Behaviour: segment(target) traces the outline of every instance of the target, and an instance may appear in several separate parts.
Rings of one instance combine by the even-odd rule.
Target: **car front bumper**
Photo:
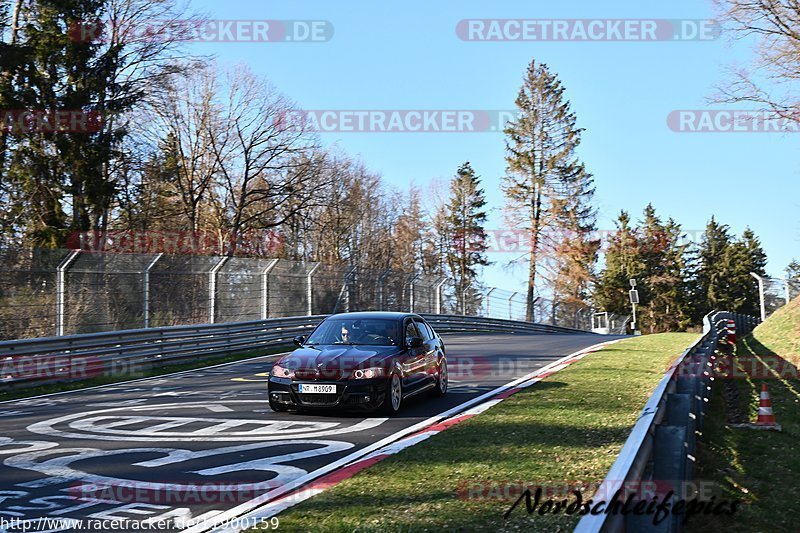
[[[324,381],[293,380],[271,376],[268,383],[268,393],[271,401],[287,407],[314,409],[336,408],[340,409],[373,410],[382,405],[387,392],[387,378],[355,380]],[[299,393],[299,386],[301,384],[313,384],[336,385],[336,394]]]

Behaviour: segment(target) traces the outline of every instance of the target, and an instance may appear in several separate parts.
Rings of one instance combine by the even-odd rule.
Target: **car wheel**
[[[271,409],[275,412],[286,412],[288,409],[288,407],[284,405],[277,402],[274,402],[270,397],[269,401],[269,405]]]
[[[447,363],[445,359],[441,357],[437,373],[436,386],[434,389],[434,395],[438,397],[442,397],[447,393],[448,387],[448,376]]]
[[[402,403],[402,381],[398,373],[394,371],[388,381],[386,393],[382,408],[383,412],[388,415],[394,415],[399,411]]]

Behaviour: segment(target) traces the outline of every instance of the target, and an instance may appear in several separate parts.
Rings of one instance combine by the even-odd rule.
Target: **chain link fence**
[[[533,321],[539,323],[548,324],[601,333],[624,334],[629,317],[610,313],[599,312],[583,303],[559,302],[550,298],[538,296],[534,298]],[[480,308],[480,315],[493,318],[525,321],[527,308],[526,303],[527,294],[523,292],[514,292],[496,288],[489,288],[484,292]]]
[[[486,287],[458,299],[450,280],[422,274],[263,258],[176,255],[159,253],[104,253],[58,249],[34,249],[30,250],[0,250],[0,266],[6,274],[0,278],[0,340],[6,340],[166,326],[231,322],[365,310],[406,311],[436,314],[464,314],[525,321],[525,294]],[[587,330],[592,330],[592,311],[584,306],[572,308],[563,304],[554,310],[552,301],[540,297],[535,302],[534,322]]]
[[[796,297],[800,296],[800,279],[765,277],[763,278],[764,290],[764,304],[767,317]]]

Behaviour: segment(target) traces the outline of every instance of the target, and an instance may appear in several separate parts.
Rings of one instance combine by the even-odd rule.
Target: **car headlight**
[[[293,379],[294,377],[294,372],[277,364],[274,364],[270,372],[271,376],[276,377],[286,378]]]
[[[352,377],[355,379],[370,379],[380,377],[382,377],[386,375],[385,369],[381,368],[368,368],[366,369],[358,369],[353,372]]]

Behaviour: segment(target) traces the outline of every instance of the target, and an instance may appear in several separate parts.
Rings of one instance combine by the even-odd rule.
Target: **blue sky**
[[[334,1],[193,0],[190,6],[218,19],[309,19],[330,21],[336,30],[332,40],[322,43],[225,43],[193,45],[198,53],[213,53],[221,64],[246,63],[305,109],[512,109],[525,67],[532,58],[548,64],[561,78],[584,133],[580,154],[597,181],[598,228],[607,231],[622,208],[638,216],[649,201],[663,217],[674,217],[690,233],[702,231],[712,214],[739,234],[748,224],[762,240],[770,260],[768,271],[779,277],[792,257],[800,257],[800,190],[797,161],[800,133],[682,133],[669,130],[666,119],[671,110],[721,108],[706,101],[725,78],[725,68],[732,63],[747,64],[752,54],[743,43],[732,46],[727,40],[676,42],[465,42],[454,31],[459,20],[471,18],[579,19],[712,19],[711,2],[698,1],[650,2],[539,2],[523,1],[397,2]],[[501,181],[505,167],[503,134],[487,133],[325,133],[322,140],[360,158],[392,185],[404,188],[410,181],[423,188],[433,179],[448,178],[467,159],[482,177],[492,209],[488,228],[503,229]],[[501,266],[511,258],[505,254],[492,254],[493,265],[484,274],[486,284],[516,291],[524,286],[524,267],[511,272]]]

